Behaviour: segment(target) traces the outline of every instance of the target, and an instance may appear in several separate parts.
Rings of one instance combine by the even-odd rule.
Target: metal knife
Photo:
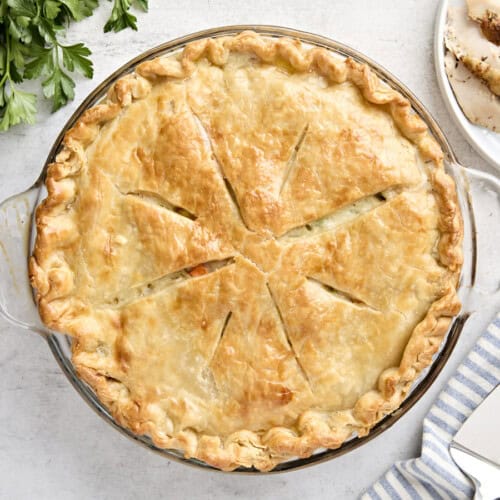
[[[465,422],[455,436],[449,446],[450,454],[457,465],[472,481],[476,487],[475,500],[495,500],[500,498],[500,385],[498,385],[476,409]]]

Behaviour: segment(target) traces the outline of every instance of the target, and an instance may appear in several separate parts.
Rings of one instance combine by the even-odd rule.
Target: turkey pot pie
[[[64,139],[64,146],[47,173],[48,196],[37,210],[37,237],[30,267],[42,319],[50,328],[73,336],[73,361],[79,376],[91,386],[119,423],[138,434],[149,434],[157,447],[178,449],[219,469],[230,470],[242,466],[266,470],[293,457],[307,457],[319,448],[335,448],[354,435],[364,436],[376,422],[398,407],[421,370],[429,365],[460,305],[455,292],[461,266],[462,225],[453,182],[443,170],[442,152],[406,99],[379,80],[366,65],[336,56],[324,49],[303,47],[298,41],[243,32],[236,36],[194,41],[179,54],[147,61],[112,86],[105,101],[85,112]]]

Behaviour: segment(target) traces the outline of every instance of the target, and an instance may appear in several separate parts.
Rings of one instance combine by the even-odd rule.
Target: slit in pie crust
[[[179,54],[147,61],[112,86],[105,101],[85,112],[66,136],[62,150],[47,171],[48,196],[37,210],[37,239],[30,267],[42,319],[50,328],[73,336],[73,361],[80,377],[89,384],[119,423],[137,434],[149,434],[156,446],[175,449],[226,471],[242,466],[268,470],[293,457],[307,457],[319,448],[335,448],[354,435],[366,435],[376,422],[399,407],[416,376],[430,363],[459,307],[455,290],[461,266],[462,225],[453,182],[444,171],[442,152],[406,99],[381,81],[366,65],[286,38],[272,38],[245,31],[237,36],[195,41]]]

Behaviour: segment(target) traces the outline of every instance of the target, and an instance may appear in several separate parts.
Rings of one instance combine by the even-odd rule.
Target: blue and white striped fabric
[[[444,389],[424,420],[422,451],[419,458],[398,462],[380,479],[361,496],[361,500],[412,499],[461,499],[472,498],[474,494],[472,484],[454,463],[448,451],[448,446],[452,438],[471,413],[500,382],[500,313],[480,338],[473,349]]]

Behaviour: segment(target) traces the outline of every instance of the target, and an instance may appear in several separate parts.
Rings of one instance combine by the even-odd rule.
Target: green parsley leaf
[[[13,39],[29,44],[31,41],[32,35],[30,29],[28,28],[30,21],[30,19],[26,17],[14,17],[16,18],[9,17],[9,32]]]
[[[24,67],[25,62],[25,58],[27,53],[26,45],[22,43],[15,39],[11,39],[10,48],[10,59],[14,64],[19,71]]]
[[[61,46],[63,57],[63,64],[68,70],[72,72],[76,70],[84,76],[88,78],[93,78],[93,63],[87,56],[91,55],[91,51],[81,43],[70,46]]]
[[[57,40],[56,31],[57,25],[53,23],[49,20],[42,18],[40,18],[37,23],[36,27],[39,34],[42,38],[46,44],[54,44]]]
[[[93,11],[98,5],[98,0],[59,0],[60,3],[66,6],[70,13],[72,18],[77,21],[81,20],[92,15]]]
[[[136,2],[143,11],[146,12],[148,11],[148,0],[136,0]]]
[[[70,100],[74,99],[74,89],[75,85],[72,79],[57,66],[56,66],[52,74],[46,80],[42,82],[42,88],[45,97],[53,100],[53,104],[52,111],[55,112],[63,106]]]
[[[128,27],[134,30],[137,30],[137,18],[129,12],[133,0],[114,0],[112,12],[110,17],[104,28],[105,32],[113,31],[117,32],[127,28]],[[148,8],[148,0],[136,0],[135,3],[143,10],[147,12]]]
[[[29,19],[35,17],[37,14],[37,8],[35,2],[30,0],[7,0],[7,4],[10,9],[10,12],[13,17],[25,17]]]
[[[10,89],[10,94],[7,98],[3,92],[2,100],[7,102],[4,108],[3,116],[0,121],[0,131],[5,131],[12,126],[22,122],[32,124],[35,122],[36,109],[35,105],[36,101],[36,95],[16,89],[11,86]]]
[[[55,19],[58,15],[60,11],[61,7],[59,1],[55,0],[46,0],[43,4],[43,8],[44,14],[47,19],[51,20]]]
[[[24,72],[24,77],[28,79],[32,79],[47,75],[52,72],[54,67],[53,58],[53,49],[36,46],[34,46],[31,54],[34,58],[26,64]]]
[[[21,70],[17,68],[13,63],[9,68],[9,76],[11,81],[17,83],[21,83],[23,79],[22,75]]]
[[[129,11],[131,4],[131,0],[114,0],[112,12],[110,17],[104,27],[104,31],[107,32],[111,31],[118,32],[128,27],[134,30],[138,30],[136,24],[137,18],[133,15],[129,13]]]

